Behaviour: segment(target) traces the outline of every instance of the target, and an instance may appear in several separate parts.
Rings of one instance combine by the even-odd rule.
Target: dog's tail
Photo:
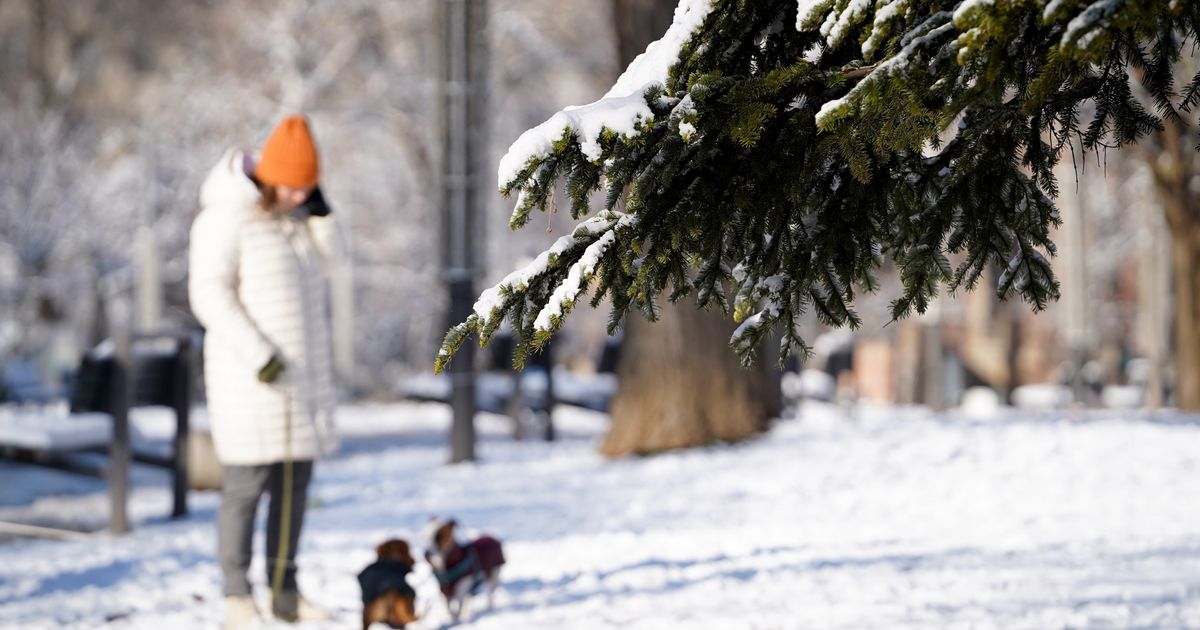
[[[427,616],[431,610],[432,606],[432,602],[427,602],[420,611],[415,611],[411,619],[405,622],[405,627],[414,630],[418,628],[424,628],[424,624],[421,623]]]

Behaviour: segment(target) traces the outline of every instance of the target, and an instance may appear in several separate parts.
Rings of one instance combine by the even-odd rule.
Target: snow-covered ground
[[[480,463],[445,467],[444,433],[450,416],[440,404],[346,407],[341,422],[349,436],[342,454],[319,466],[300,559],[302,591],[342,616],[331,628],[354,628],[360,611],[356,573],[372,559],[374,544],[394,535],[414,541],[430,514],[447,515],[504,539],[508,560],[496,609],[469,622],[472,628],[1006,628],[1200,628],[1200,421],[1180,416],[1128,416],[1067,412],[1018,415],[1010,410],[994,421],[934,416],[912,409],[862,409],[847,420],[835,407],[811,404],[755,441],[641,459],[606,461],[593,452],[606,418],[565,408],[557,416],[564,438],[556,444],[510,441],[502,418],[481,417]],[[159,477],[142,475],[132,503],[137,526],[130,535],[63,542],[21,540],[0,544],[0,628],[214,628],[221,615],[218,571],[213,561],[215,493],[194,493],[188,520],[164,521],[170,497]],[[0,518],[31,513],[102,522],[105,503],[97,485],[86,494],[21,503],[16,497],[24,486],[50,487],[49,473],[8,466],[0,468]],[[428,569],[421,566],[413,577],[427,629],[439,627],[447,618]],[[266,601],[261,557],[251,570]]]

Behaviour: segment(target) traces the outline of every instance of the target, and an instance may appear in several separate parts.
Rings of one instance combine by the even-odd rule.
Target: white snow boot
[[[236,596],[226,596],[225,601],[225,617],[221,630],[248,630],[261,627],[262,618],[252,597],[248,595],[238,595]]]

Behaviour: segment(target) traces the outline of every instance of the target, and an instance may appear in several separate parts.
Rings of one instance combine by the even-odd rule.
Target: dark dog
[[[505,560],[500,542],[491,536],[482,536],[464,545],[459,544],[454,535],[456,523],[453,519],[441,522],[431,518],[427,539],[431,546],[424,555],[433,569],[453,620],[457,622],[466,612],[471,596],[477,593],[481,587],[486,587],[489,611],[494,603],[494,594],[499,582],[499,571]]]
[[[363,630],[367,630],[373,622],[382,622],[394,628],[402,628],[420,618],[415,611],[415,592],[405,579],[415,564],[407,542],[393,538],[381,544],[376,548],[378,559],[358,574],[364,607],[362,621]]]

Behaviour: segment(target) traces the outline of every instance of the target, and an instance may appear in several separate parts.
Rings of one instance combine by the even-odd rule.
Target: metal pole
[[[479,253],[482,246],[476,214],[479,203],[479,164],[483,146],[485,49],[483,42],[486,3],[482,0],[445,0],[440,4],[444,58],[443,78],[442,235],[443,272],[449,299],[449,325],[457,324],[470,315],[475,297],[474,279],[479,270]],[[453,411],[451,434],[451,463],[474,460],[475,431],[473,422],[476,409],[474,352],[472,342],[466,342],[449,368],[452,385],[450,400]]]
[[[176,432],[173,443],[174,458],[172,472],[174,498],[172,516],[176,518],[185,516],[187,512],[189,439],[190,435],[190,410],[192,393],[191,358],[190,340],[187,336],[179,335],[173,386],[173,396],[176,418]]]
[[[474,421],[476,406],[475,370],[474,366],[475,350],[473,342],[469,341],[461,349],[459,355],[451,365],[449,373],[452,380],[452,389],[450,399],[453,417],[450,437],[451,449],[450,463],[456,463],[475,460],[474,448],[476,439]],[[456,322],[461,321],[468,316],[474,296],[472,281],[468,278],[450,282],[451,318]]]
[[[114,348],[113,356],[112,429],[112,437],[108,455],[107,483],[110,495],[110,530],[114,533],[124,533],[130,530],[127,509],[129,470],[132,458],[128,415],[132,400],[134,378],[131,335],[127,326],[123,324],[115,327],[113,336]]]

